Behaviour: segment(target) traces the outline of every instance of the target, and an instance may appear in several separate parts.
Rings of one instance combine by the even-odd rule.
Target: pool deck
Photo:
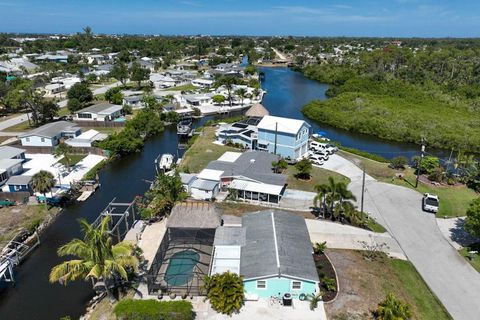
[[[167,228],[166,227],[167,219],[163,219],[162,221],[156,222],[146,226],[137,245],[142,249],[144,258],[148,261],[147,265],[147,269],[149,269],[153,261]]]

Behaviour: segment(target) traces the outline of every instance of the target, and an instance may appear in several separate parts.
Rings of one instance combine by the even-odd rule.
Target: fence
[[[0,192],[0,200],[3,200],[7,199],[11,201],[14,201],[18,203],[24,203],[28,202],[29,196],[30,198],[30,193],[26,191],[20,191],[16,192]]]
[[[55,147],[51,147],[31,146],[21,146],[23,145],[16,143],[18,144],[12,144],[9,146],[15,147],[26,150],[26,153],[35,154],[35,153],[46,154],[53,154],[55,151]],[[95,147],[72,147],[73,149],[73,154],[91,154],[103,156],[105,155],[105,153],[103,149]]]

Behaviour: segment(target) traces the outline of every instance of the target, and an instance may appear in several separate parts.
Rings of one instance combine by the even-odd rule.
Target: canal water
[[[86,304],[92,296],[91,284],[83,281],[72,282],[66,286],[48,283],[48,276],[52,267],[65,259],[57,257],[56,251],[59,246],[80,235],[77,219],[84,218],[92,222],[113,198],[120,202],[129,202],[137,195],[142,195],[150,185],[144,180],[152,180],[155,173],[153,162],[159,153],[177,153],[177,135],[174,127],[169,127],[162,133],[147,142],[142,153],[126,157],[110,164],[100,172],[101,188],[86,201],[67,207],[41,237],[42,244],[26,259],[16,273],[16,285],[0,288],[0,319],[56,319],[68,315],[75,319],[84,313]],[[263,86],[268,92],[262,104],[274,115],[303,119],[300,108],[312,99],[324,99],[327,86],[320,84],[286,68],[261,68],[265,75]],[[344,131],[322,125],[314,124],[310,121],[314,131],[325,131],[328,137],[346,146],[364,150],[389,158],[399,155],[411,156],[418,153],[419,146],[384,141],[376,138]],[[204,118],[196,125],[200,125],[209,118]]]

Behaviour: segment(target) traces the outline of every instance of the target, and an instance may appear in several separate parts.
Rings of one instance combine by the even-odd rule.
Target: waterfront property
[[[62,139],[74,138],[81,134],[81,128],[75,124],[70,122],[64,121],[55,122],[49,123],[34,129],[26,133],[19,135],[19,137],[23,146],[48,147],[53,147],[59,144]]]
[[[93,129],[91,129],[73,138],[69,139],[65,141],[65,143],[73,147],[81,148],[85,148],[92,147],[92,144],[97,141],[101,141],[107,138],[108,136],[107,134],[103,133],[101,133]]]
[[[198,174],[197,179],[204,181],[209,181],[213,184],[217,182],[219,191],[228,192],[238,199],[253,202],[266,202],[275,204],[279,202],[286,188],[287,175],[273,173],[272,162],[278,161],[279,157],[265,152],[257,151],[247,151],[243,153],[235,152],[225,152],[218,160],[210,162],[205,169]],[[194,188],[192,184],[192,195]]]
[[[307,228],[303,217],[276,210],[266,210],[245,215],[235,223],[217,228],[215,235],[213,258],[209,274],[222,273],[228,271],[243,275],[246,300],[255,300],[259,298],[280,297],[287,293],[294,299],[299,299],[303,295],[319,293],[319,279],[313,258],[312,246]]]
[[[108,103],[98,103],[100,104],[93,105],[80,110],[75,113],[74,119],[79,121],[83,120],[92,121],[112,121],[118,118],[122,115],[122,106]]]
[[[225,144],[230,143],[242,145],[246,149],[256,149],[257,145],[257,130],[256,126],[243,122],[236,122],[232,124],[221,124],[216,133],[217,140]]]
[[[178,204],[174,207],[167,221],[167,228],[147,275],[147,285],[149,294],[162,293],[170,293],[196,295],[201,295],[201,289],[204,284],[204,276],[208,274],[216,228],[221,225],[221,216],[217,211],[213,204],[204,202],[186,202]]]
[[[2,185],[6,182],[8,178],[21,173],[24,171],[23,165],[21,164],[25,161],[22,159],[17,159],[13,158],[15,159],[0,159],[0,186]]]
[[[298,159],[306,155],[308,151],[308,141],[310,133],[310,126],[306,121],[294,119],[272,116],[269,115],[262,118],[262,119],[258,124],[258,149],[279,155],[285,158]]]
[[[23,149],[13,147],[9,146],[1,146],[0,149],[0,159],[25,159],[25,150]]]
[[[26,175],[14,175],[9,178],[6,183],[7,189],[10,192],[17,192],[21,191],[28,192],[32,195],[33,193],[33,189],[31,185],[32,176]]]

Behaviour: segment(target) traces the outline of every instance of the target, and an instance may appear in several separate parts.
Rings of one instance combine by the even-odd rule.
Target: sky
[[[352,36],[399,37],[480,37],[480,0],[362,0],[339,1],[331,0],[134,0],[0,0],[0,32],[69,33],[80,32],[84,26],[90,26],[94,33],[133,34],[193,35],[197,34],[220,35],[283,35],[306,36]]]

